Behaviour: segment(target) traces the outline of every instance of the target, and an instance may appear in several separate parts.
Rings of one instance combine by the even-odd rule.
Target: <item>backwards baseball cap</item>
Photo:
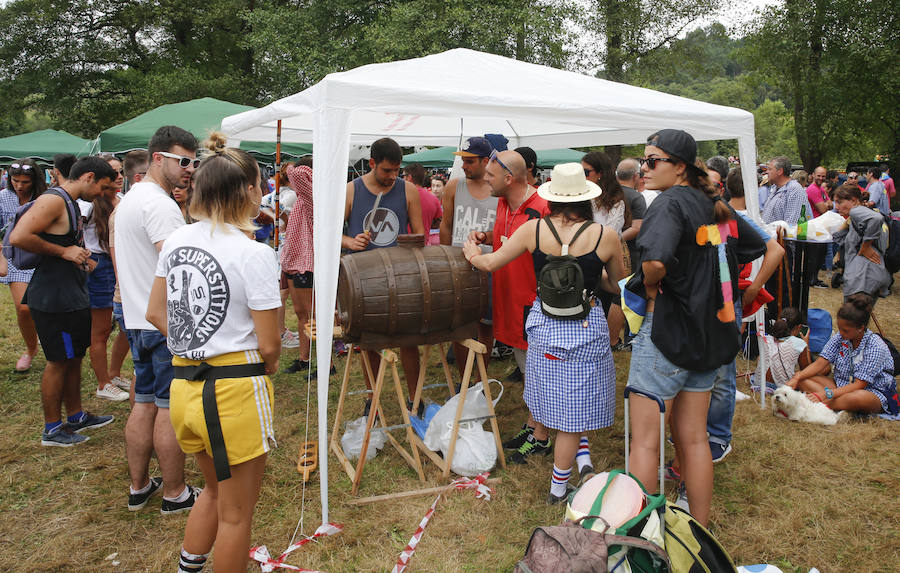
[[[685,131],[672,129],[663,129],[649,136],[647,140],[647,145],[651,145],[661,149],[671,156],[681,160],[696,171],[700,171],[695,164],[697,157],[697,144],[693,137]]]
[[[482,137],[470,137],[466,141],[458,151],[454,152],[454,154],[462,157],[480,157],[485,158],[490,157],[493,150],[492,146],[486,138]]]

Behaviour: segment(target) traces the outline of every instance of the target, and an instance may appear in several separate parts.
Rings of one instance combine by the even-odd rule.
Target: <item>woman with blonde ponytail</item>
[[[187,521],[178,572],[200,571],[215,542],[217,571],[245,571],[249,553],[251,524],[269,449],[274,448],[273,389],[269,376],[277,371],[281,342],[277,327],[279,307],[278,268],[273,249],[249,238],[260,201],[259,173],[255,160],[242,150],[227,147],[221,134],[214,134],[206,144],[209,151],[194,174],[194,187],[189,210],[196,223],[183,226],[168,236],[161,251],[146,318],[165,335],[173,357],[174,376],[170,392],[171,423],[183,452],[195,455],[206,482]]]
[[[697,145],[690,133],[666,128],[650,136],[645,147],[645,157],[641,160],[646,189],[661,191],[645,215],[638,240],[642,264],[639,272],[647,298],[646,315],[633,342],[628,386],[664,400],[690,503],[691,513],[702,523],[707,524],[712,493],[712,458],[707,436],[707,414],[718,368],[733,361],[739,349],[739,321],[738,264],[748,263],[766,253],[765,243],[755,230],[723,201],[703,168],[696,166]],[[652,491],[655,483],[659,448],[658,407],[655,401],[635,393],[631,406],[634,436],[630,459],[634,475]]]

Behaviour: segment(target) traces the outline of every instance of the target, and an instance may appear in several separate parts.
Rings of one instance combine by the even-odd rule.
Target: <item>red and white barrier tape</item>
[[[403,573],[406,569],[428,524],[436,509],[437,505],[444,493],[443,491],[435,499],[421,521],[406,547],[400,555],[391,573]],[[485,472],[473,478],[460,478],[450,483],[446,489],[474,489],[476,492],[476,499],[490,500],[493,490],[484,484],[490,472]]]
[[[306,537],[300,541],[291,545],[277,558],[272,558],[266,546],[250,547],[250,558],[259,563],[263,573],[270,573],[279,568],[307,573],[325,573],[320,571],[304,569],[284,563],[284,561],[290,553],[311,542],[315,542],[319,538],[337,534],[343,529],[342,525],[329,523],[321,525],[311,537]]]

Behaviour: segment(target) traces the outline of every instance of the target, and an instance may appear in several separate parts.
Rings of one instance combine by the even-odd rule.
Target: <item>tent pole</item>
[[[281,145],[282,119],[277,120],[276,145],[275,160],[275,169],[274,212],[275,216],[274,225],[274,248],[277,254],[280,246],[279,242],[280,234],[279,230],[280,216],[280,183],[281,161]]]

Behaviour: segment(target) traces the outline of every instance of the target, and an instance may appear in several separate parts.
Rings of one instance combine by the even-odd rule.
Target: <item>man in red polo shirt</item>
[[[473,231],[469,236],[477,243],[491,243],[495,252],[523,224],[532,219],[541,218],[549,213],[548,205],[527,182],[527,169],[524,158],[516,151],[504,151],[492,155],[485,172],[485,179],[491,187],[492,195],[498,197],[496,218],[493,231],[481,232]],[[514,355],[519,369],[525,374],[527,343],[524,336],[525,319],[536,297],[536,280],[531,253],[525,252],[507,265],[493,273],[493,312],[494,334],[496,339],[514,348]],[[514,462],[523,464],[527,456],[536,453],[548,454],[551,450],[550,439],[536,440],[533,435],[536,424],[529,413],[529,420],[518,434],[503,445],[506,449],[517,450],[510,459]],[[522,450],[526,440],[529,446],[523,454]]]

